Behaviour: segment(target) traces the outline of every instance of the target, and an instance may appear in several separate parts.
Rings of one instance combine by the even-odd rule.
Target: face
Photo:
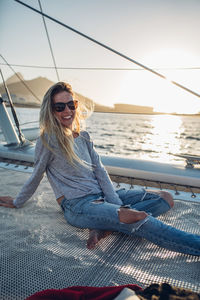
[[[60,112],[58,112],[55,110],[54,109],[54,114],[58,121],[65,127],[72,129],[72,125],[75,118],[76,112],[76,110],[72,110],[66,105],[64,110]],[[60,102],[63,103],[68,103],[72,101],[73,101],[73,96],[69,93],[66,91],[62,91],[54,96],[53,99],[53,103],[55,104]]]

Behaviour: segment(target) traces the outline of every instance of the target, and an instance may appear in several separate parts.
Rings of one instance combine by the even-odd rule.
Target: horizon
[[[113,0],[97,2],[87,0],[83,2],[79,0],[75,2],[71,0],[65,1],[59,0],[59,6],[52,0],[42,0],[43,11],[53,17],[113,48],[173,80],[200,94],[200,89],[198,80],[200,69],[200,42],[197,38],[200,21],[199,17],[200,3],[194,0],[189,1],[170,0],[166,2],[159,0],[137,0],[133,1],[127,0]],[[153,107],[156,112],[193,114],[200,112],[200,99],[161,79],[86,40],[46,19],[47,26],[57,66],[69,68],[57,70],[61,80],[68,81],[74,90],[83,95],[94,100],[98,104],[112,107],[116,103],[123,103],[127,104]],[[1,42],[0,51],[9,64],[39,66],[53,66],[52,60],[41,16],[12,0],[1,0],[0,21]],[[23,73],[25,80],[30,80],[36,77],[45,77],[54,82],[58,81],[54,69],[42,69],[14,66],[15,71]],[[1,69],[7,78],[13,75],[8,66],[2,65],[5,61],[1,58]],[[38,4],[33,0],[24,0],[24,2],[38,9]],[[84,70],[80,68],[110,68],[110,70]]]
[[[170,112],[158,111],[154,111],[153,106],[126,103],[124,102],[114,102],[111,106],[104,104],[102,104],[95,102],[93,99],[87,98],[92,101],[97,105],[103,108],[104,107],[110,109],[116,109],[116,107],[114,106],[120,105],[136,107],[140,107],[143,108],[143,107],[152,108],[153,110],[152,112],[139,112],[115,111],[100,111],[96,110],[95,112],[109,113],[113,113],[132,114],[154,114],[181,115],[188,115],[192,116],[192,115],[196,116],[200,115],[200,111],[199,111],[195,113],[182,113]],[[15,74],[13,75],[12,75],[5,80],[6,82],[10,80],[11,79],[16,79],[16,81],[14,80],[13,82],[6,84],[8,85],[16,83],[20,83],[20,81],[18,77],[17,79]],[[28,81],[36,80],[42,78],[40,79],[45,79],[49,81],[50,79],[46,77],[42,77],[41,76],[37,77],[27,80]],[[26,82],[22,73],[18,72],[17,75],[22,78]],[[15,103],[16,105],[24,107],[22,106],[26,104]],[[28,108],[29,104],[30,106],[34,105],[32,101],[31,104],[26,103]],[[74,91],[74,93],[79,93],[78,91]],[[38,104],[37,100],[34,104]],[[81,96],[85,97],[84,95],[80,94]]]

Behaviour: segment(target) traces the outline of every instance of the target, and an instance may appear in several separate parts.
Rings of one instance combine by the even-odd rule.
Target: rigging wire
[[[31,94],[40,102],[38,103],[42,102],[40,100],[35,94],[24,81],[24,80],[21,79],[21,78],[15,71],[12,67],[6,60],[2,55],[3,54],[0,54],[1,58],[5,61],[6,65],[10,67],[10,68],[17,77],[26,88],[27,89],[28,89]]]
[[[58,81],[60,81],[60,80],[56,64],[55,57],[53,51],[53,50],[50,39],[46,23],[44,16],[43,14],[42,17],[46,33],[48,41],[51,54],[53,62],[57,77]],[[41,2],[40,0],[38,0],[38,1],[40,8],[41,12],[43,13]]]
[[[3,74],[1,70],[0,68],[0,71],[1,75],[3,82],[3,83],[8,99],[11,109],[12,114],[18,131],[18,135],[21,145],[23,145],[25,141],[25,140],[23,133],[21,131],[19,122],[17,116],[15,109],[13,105],[13,103],[8,89],[4,79]]]
[[[134,71],[132,70],[141,71],[145,71],[145,69],[139,68],[115,68],[97,67],[61,67],[57,66],[56,68],[58,69],[75,70],[92,70],[113,71]],[[200,70],[200,67],[175,67],[171,68],[165,67],[161,67],[157,68],[154,68],[154,70]],[[51,66],[32,65],[11,64],[10,64],[11,66],[20,67],[30,68],[47,69],[54,69],[55,67]],[[8,64],[2,63],[0,63],[0,65],[6,65]]]
[[[133,63],[154,74],[161,78],[166,80],[168,81],[167,77],[160,73],[159,73],[152,69],[121,53],[110,47],[79,31],[71,27],[52,17],[38,10],[23,2],[19,0],[13,0],[16,2],[44,16],[54,22],[72,31],[85,38],[102,47],[116,54]],[[180,84],[175,81],[171,80],[169,80],[169,82],[190,93],[198,97],[200,97],[200,94],[199,94],[192,90]]]

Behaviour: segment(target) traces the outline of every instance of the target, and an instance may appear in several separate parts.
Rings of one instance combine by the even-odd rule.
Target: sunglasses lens
[[[75,108],[75,104],[74,101],[71,101],[67,103],[68,108],[71,110],[75,110],[76,106]]]
[[[65,103],[57,103],[54,105],[54,109],[58,112],[61,112],[65,110],[65,105],[66,107]]]
[[[55,111],[60,112],[64,111],[67,105],[70,110],[74,110],[76,109],[78,104],[77,101],[69,101],[68,103],[58,102],[60,103],[56,103],[53,105],[53,109],[54,107]]]

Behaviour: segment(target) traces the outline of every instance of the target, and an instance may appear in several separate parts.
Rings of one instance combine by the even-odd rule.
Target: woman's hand
[[[14,206],[13,202],[14,198],[7,196],[0,196],[0,206],[2,206],[10,208],[16,208],[16,206]]]

